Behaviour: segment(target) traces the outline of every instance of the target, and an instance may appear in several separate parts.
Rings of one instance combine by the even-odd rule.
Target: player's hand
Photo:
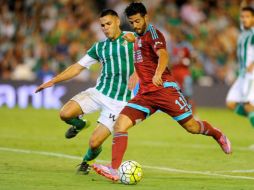
[[[139,81],[138,75],[137,75],[135,71],[130,77],[129,79],[128,88],[129,90],[133,90]]]
[[[127,40],[126,41],[134,43],[136,38],[134,34],[132,33],[126,33],[125,35],[124,33],[123,39]]]
[[[41,91],[46,88],[53,86],[55,84],[51,81],[49,81],[47,82],[42,84],[38,87],[37,88],[35,92],[36,93]]]
[[[162,81],[161,75],[154,75],[152,79],[153,84],[156,86],[161,86],[163,83],[163,79]]]

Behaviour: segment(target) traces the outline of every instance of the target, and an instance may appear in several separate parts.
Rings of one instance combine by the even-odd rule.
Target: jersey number
[[[186,101],[181,97],[179,97],[179,100],[175,100],[175,104],[177,104],[180,108],[180,110],[184,109],[187,105]]]
[[[116,116],[110,113],[109,117],[111,120],[111,117],[113,121],[116,121],[115,117]]]

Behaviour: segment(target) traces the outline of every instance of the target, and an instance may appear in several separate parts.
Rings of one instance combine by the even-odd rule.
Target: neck
[[[144,28],[145,28],[143,32],[142,33],[141,35],[140,33],[141,36],[145,34],[147,32],[149,24],[146,23]]]
[[[118,30],[117,31],[113,38],[109,39],[111,40],[112,40],[112,41],[116,39],[120,36],[122,31],[120,29]]]

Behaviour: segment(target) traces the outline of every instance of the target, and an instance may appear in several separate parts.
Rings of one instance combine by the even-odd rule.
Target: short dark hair
[[[105,16],[110,15],[114,16],[119,17],[116,11],[115,11],[111,9],[105,9],[101,12],[100,17],[100,18]]]
[[[145,16],[147,13],[147,11],[144,5],[145,4],[143,4],[139,2],[133,2],[125,9],[125,13],[127,17],[129,17],[136,14],[140,14],[141,16]]]
[[[244,7],[240,10],[243,11],[247,11],[251,12],[252,15],[254,15],[254,9],[252,7],[248,6],[246,7]]]

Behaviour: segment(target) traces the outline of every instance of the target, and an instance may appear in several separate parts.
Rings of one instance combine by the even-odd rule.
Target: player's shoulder
[[[148,29],[148,30],[150,34],[150,38],[151,36],[152,40],[155,40],[160,38],[164,35],[162,33],[158,28],[151,24],[149,24]]]
[[[102,45],[109,40],[107,39],[109,38],[105,38],[105,39],[100,40],[94,43],[94,46],[98,45]]]

